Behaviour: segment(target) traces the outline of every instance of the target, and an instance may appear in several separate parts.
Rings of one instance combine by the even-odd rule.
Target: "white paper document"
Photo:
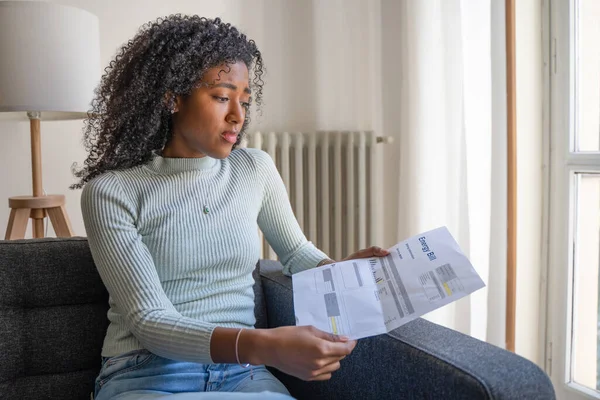
[[[483,282],[448,230],[442,227],[410,238],[397,244],[389,249],[390,256],[344,261],[297,273],[292,276],[296,325],[312,325],[321,330],[357,339],[388,332],[433,310],[455,301],[485,286]]]

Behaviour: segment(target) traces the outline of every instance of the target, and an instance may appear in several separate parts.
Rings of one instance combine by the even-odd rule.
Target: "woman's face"
[[[202,86],[193,90],[191,94],[185,98],[178,96],[175,100],[175,112],[173,116],[173,129],[172,136],[163,150],[163,157],[181,157],[186,158],[207,156],[220,159],[227,157],[230,153],[244,122],[250,99],[249,78],[248,69],[242,61],[228,66],[223,65],[209,69],[202,79]]]

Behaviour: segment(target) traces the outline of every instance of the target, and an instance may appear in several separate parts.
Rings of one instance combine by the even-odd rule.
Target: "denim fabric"
[[[262,400],[291,399],[287,390],[264,366],[253,366],[251,370],[236,364],[203,364],[175,361],[158,356],[147,350],[137,350],[122,355],[102,359],[102,367],[95,383],[95,400],[105,400],[162,399],[168,395],[168,399],[200,399],[205,400],[216,399],[220,400],[235,399],[258,399]]]

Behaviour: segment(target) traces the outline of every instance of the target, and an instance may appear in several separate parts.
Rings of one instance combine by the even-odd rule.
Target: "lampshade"
[[[100,79],[99,22],[96,16],[87,11],[67,6],[44,2],[30,1],[0,1],[0,119],[17,119],[28,120],[27,112],[41,112],[41,120],[63,120],[84,118],[89,110],[94,91]]]

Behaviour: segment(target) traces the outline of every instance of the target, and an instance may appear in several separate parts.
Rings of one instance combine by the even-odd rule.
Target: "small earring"
[[[169,100],[169,105],[170,113],[173,114],[176,112],[176,107],[174,99],[171,97]]]

